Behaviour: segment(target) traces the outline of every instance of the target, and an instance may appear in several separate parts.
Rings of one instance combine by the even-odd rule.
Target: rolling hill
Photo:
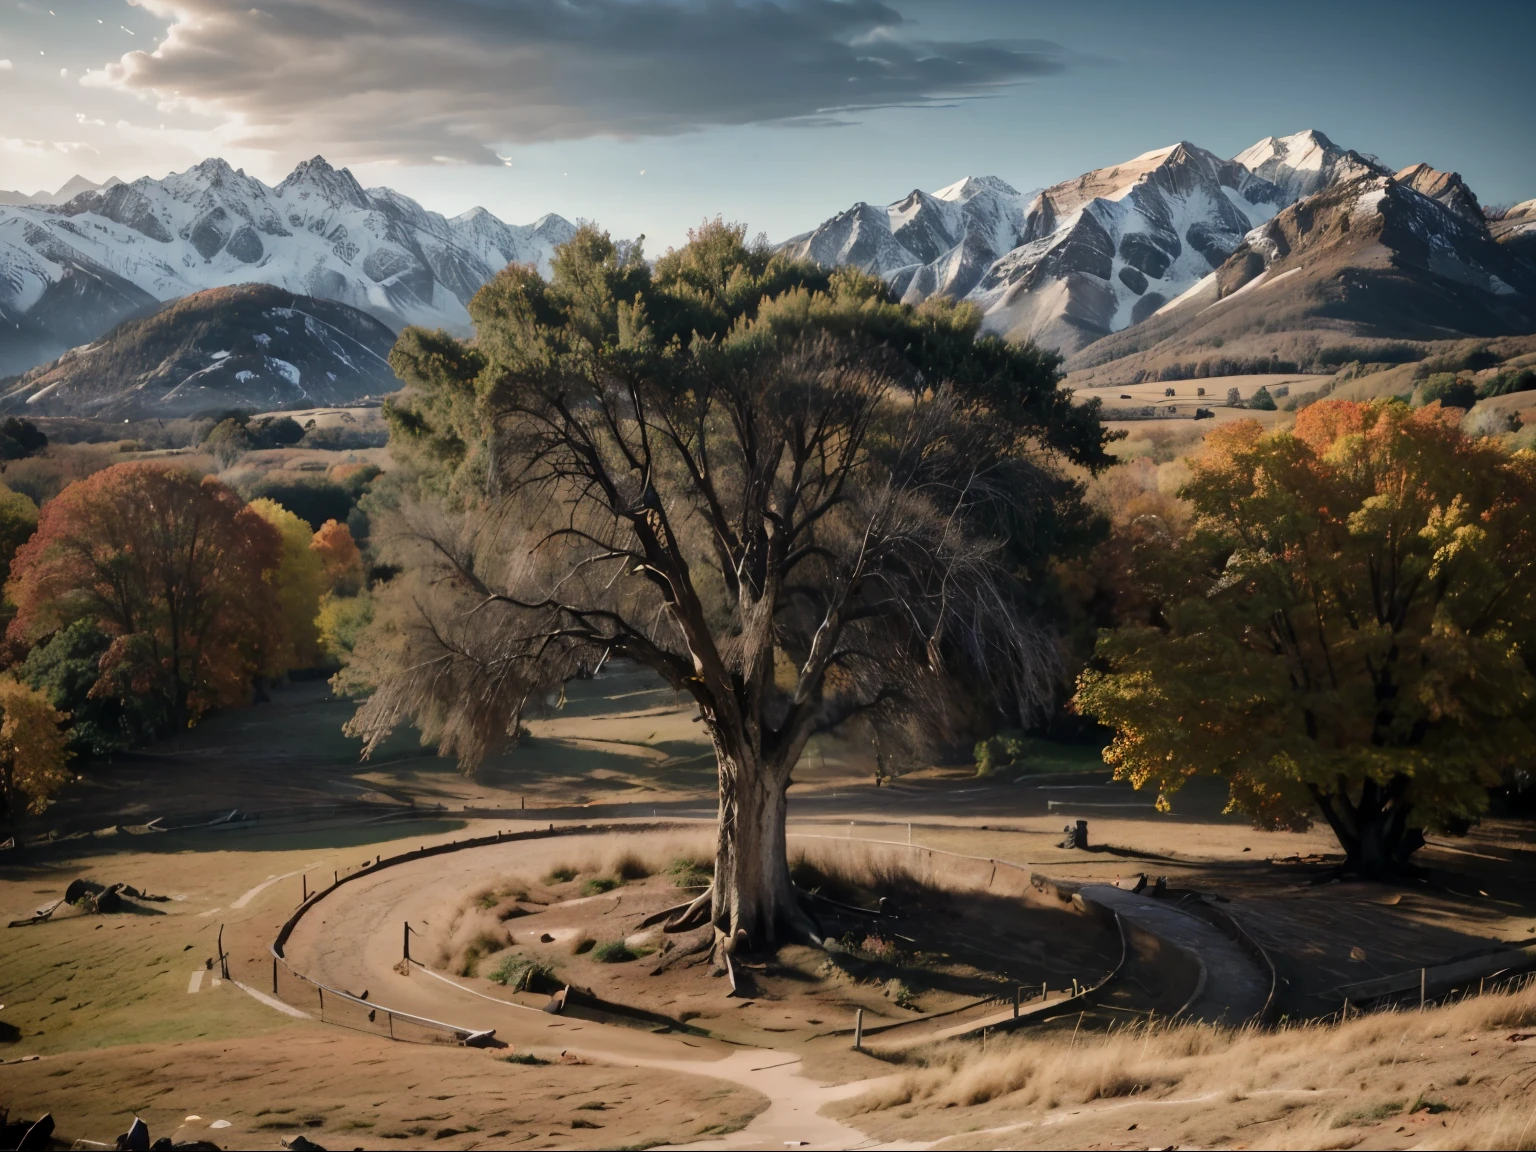
[[[149,315],[123,322],[99,339],[6,382],[0,393],[0,411],[16,414],[89,417],[115,420],[198,415],[236,407],[261,411],[290,407],[346,404],[392,392],[399,384],[386,362],[395,334],[379,320],[345,304],[302,296],[271,285],[253,284],[200,291],[166,305]]]

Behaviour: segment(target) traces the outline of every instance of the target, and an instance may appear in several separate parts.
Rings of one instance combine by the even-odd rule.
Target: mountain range
[[[1429,341],[1536,333],[1536,201],[1488,211],[1459,175],[1419,163],[1395,172],[1371,156],[1338,146],[1317,130],[1262,140],[1227,159],[1185,141],[1024,194],[996,176],[969,177],[932,193],[916,190],[887,206],[860,202],[780,246],[786,254],[828,265],[854,265],[880,276],[909,304],[940,294],[969,301],[982,312],[984,330],[1056,348],[1082,383],[1315,365],[1347,342]],[[164,365],[138,365],[128,394],[110,398],[81,374],[105,364],[140,364],[120,342],[144,340],[132,323],[176,300],[250,281],[369,315],[379,328],[331,314],[326,330],[393,332],[410,323],[468,332],[467,304],[476,290],[509,261],[532,262],[548,273],[551,253],[575,228],[556,214],[524,226],[509,226],[481,208],[449,219],[388,188],[363,189],[351,174],[315,156],[272,187],[214,158],[170,177],[93,185],[78,178],[58,191],[0,205],[0,374],[26,372],[0,403],[41,413],[80,404],[104,412],[164,404],[183,412],[198,390],[177,391],[174,370],[223,396],[283,393],[283,371],[234,361],[234,350],[196,333],[168,334],[167,323],[204,324],[208,307],[235,307],[271,337],[271,308],[316,307],[215,293],[195,308],[171,310],[154,340],[180,351]],[[382,386],[367,356],[348,369],[308,324],[288,332],[287,354],[271,358],[299,368],[293,398],[373,394]]]
[[[574,234],[571,223],[551,214],[527,226],[510,226],[481,208],[449,219],[388,188],[363,189],[351,173],[316,157],[300,164],[277,186],[269,186],[215,157],[169,177],[83,188],[63,203],[0,204],[0,374],[17,372],[99,337],[119,322],[200,290],[246,282],[267,283],[295,294],[335,301],[367,313],[395,330],[412,323],[468,331],[467,303],[479,287],[511,260],[547,266],[554,247]]]
[[[1270,284],[1316,265],[1373,267],[1377,282],[1390,268],[1395,292],[1335,293],[1319,315],[1384,336],[1427,339],[1531,330],[1536,312],[1536,269],[1519,253],[1536,235],[1536,214],[1522,204],[1491,223],[1461,177],[1420,163],[1395,174],[1373,157],[1341,148],[1318,131],[1268,138],[1226,159],[1185,141],[1023,195],[996,177],[969,178],[933,193],[918,191],[884,207],[860,203],[785,244],[787,252],[826,264],[853,264],[881,276],[909,304],[939,292],[971,301],[982,310],[984,329],[1015,339],[1031,339],[1062,351],[1070,365],[1102,357],[1119,346],[1115,333],[1144,333],[1145,324],[1169,334],[1168,312],[1185,321],[1223,295],[1260,287],[1258,276],[1273,265]],[[1357,223],[1349,244],[1320,244],[1308,205],[1328,197],[1330,220]],[[1441,295],[1457,301],[1437,320],[1431,316]],[[1316,278],[1307,276],[1279,294],[1288,298]]]

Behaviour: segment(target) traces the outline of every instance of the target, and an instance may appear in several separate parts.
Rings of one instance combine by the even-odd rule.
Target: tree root
[[[684,944],[665,954],[652,970],[650,975],[660,975],[677,962],[688,957],[700,957],[696,964],[708,960],[708,955],[699,956],[710,952],[714,944],[713,931],[699,934],[698,939]]]
[[[682,913],[663,924],[663,932],[670,934],[688,931],[701,926],[708,921],[713,899],[713,884],[708,889],[686,906]]]
[[[637,930],[647,928],[673,917],[679,913],[689,909],[694,901],[688,901],[664,909],[649,915],[642,919],[637,926]]]

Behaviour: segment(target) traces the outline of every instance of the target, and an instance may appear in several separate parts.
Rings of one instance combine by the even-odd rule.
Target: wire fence
[[[361,995],[326,985],[292,969],[284,959],[274,956],[272,960],[271,995],[325,1023],[348,1028],[403,1042],[428,1043],[464,1046],[489,1040],[492,1031],[430,1019],[376,1002]]]
[[[311,890],[307,874],[300,878],[301,901],[271,944],[270,994],[284,1003],[326,1023],[347,1027],[404,1042],[481,1046],[493,1041],[495,1031],[430,1019],[377,1002],[370,997],[368,988],[354,991],[333,987],[292,968],[284,954],[287,941],[303,917],[324,899],[343,885],[387,868],[476,847],[553,837],[676,830],[675,823],[582,825],[517,832],[498,831],[494,834],[419,848],[389,857],[375,856],[373,860],[334,870],[330,884]]]

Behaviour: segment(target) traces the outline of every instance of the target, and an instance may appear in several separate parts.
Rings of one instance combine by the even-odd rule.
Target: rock
[[[281,1144],[294,1152],[326,1152],[324,1147],[302,1135],[298,1135],[288,1139],[279,1140]]]

